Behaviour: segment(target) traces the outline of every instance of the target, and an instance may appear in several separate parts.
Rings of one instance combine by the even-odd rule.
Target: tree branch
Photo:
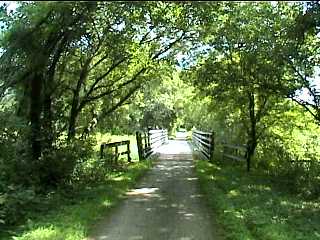
[[[150,58],[153,60],[157,59],[161,54],[163,54],[169,50],[177,43],[182,40],[186,33],[187,32],[183,32],[181,36],[172,42],[165,48],[162,50],[161,50],[153,56]]]
[[[129,80],[119,85],[116,89],[112,89],[108,91],[102,93],[98,95],[90,97],[86,97],[86,98],[82,100],[79,106],[79,109],[81,109],[88,103],[106,96],[111,94],[116,91],[119,90],[125,86],[135,81],[139,75],[143,73],[147,68],[144,67],[139,71]]]
[[[131,89],[128,94],[125,95],[119,102],[109,109],[105,111],[102,112],[98,118],[98,121],[102,120],[107,115],[111,113],[121,106],[141,87],[141,84],[138,84],[138,85]]]
[[[315,110],[316,110],[317,113],[317,109],[319,111],[317,107],[300,99],[300,101],[297,99],[293,97],[295,96],[287,96],[295,102],[297,103],[301,106],[305,108],[320,124],[320,116],[316,116],[318,115],[314,113],[310,108],[310,107]]]
[[[88,98],[92,93],[95,89],[96,85],[103,79],[107,76],[117,67],[127,59],[125,58],[122,59],[116,63],[110,66],[110,67],[107,72],[106,72],[95,80],[96,81],[92,84],[90,88],[86,94],[86,98]]]

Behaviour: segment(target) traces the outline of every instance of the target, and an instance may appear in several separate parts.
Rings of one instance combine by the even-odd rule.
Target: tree
[[[52,117],[52,110],[51,110],[53,90],[55,86],[55,78],[56,68],[63,53],[71,39],[71,35],[74,38],[79,32],[83,31],[83,21],[87,21],[82,17],[95,9],[95,3],[83,3],[78,6],[78,12],[73,9],[74,7],[70,3],[65,5],[65,9],[60,6],[48,3],[42,4],[31,3],[33,4],[24,4],[20,7],[20,11],[13,16],[13,21],[4,38],[4,42],[3,46],[5,51],[1,57],[1,70],[4,74],[3,79],[5,82],[4,86],[5,90],[14,86],[18,86],[17,90],[22,92],[17,114],[27,117],[30,122],[30,142],[32,151],[32,157],[35,161],[40,158],[44,141],[49,148],[52,141],[52,131],[51,127]],[[46,130],[46,134],[42,134],[43,126]],[[21,23],[20,18],[24,19],[25,23]],[[44,136],[48,136],[45,141],[42,140]],[[72,28],[77,30],[73,32]],[[42,121],[42,112],[44,121]]]
[[[288,34],[289,43],[286,47],[282,49],[282,57],[287,65],[288,71],[291,77],[291,80],[297,83],[295,88],[288,92],[287,96],[306,110],[314,118],[318,125],[320,124],[320,88],[314,81],[319,70],[319,46],[320,42],[318,38],[320,22],[319,23],[320,6],[318,2],[311,2],[307,4],[307,8],[305,12],[300,12],[292,26],[291,30]],[[305,93],[303,97],[301,97],[303,91]]]
[[[176,52],[185,39],[191,38],[189,27],[193,24],[186,21],[184,7],[169,3],[121,3],[97,2],[69,3],[38,3],[23,3],[16,12],[4,17],[6,28],[1,40],[2,51],[0,68],[1,74],[1,96],[5,95],[11,92],[17,101],[17,115],[30,123],[30,132],[26,140],[30,145],[30,157],[35,167],[34,174],[40,173],[38,166],[47,164],[45,159],[55,150],[61,146],[61,141],[66,132],[69,144],[80,136],[87,137],[97,124],[127,102],[142,86],[158,68],[159,63],[163,61],[171,61]],[[0,14],[5,15],[4,10]]]
[[[265,129],[262,120],[272,108],[279,97],[283,95],[283,89],[287,89],[288,85],[283,78],[285,72],[285,68],[282,59],[277,57],[278,50],[281,46],[282,41],[282,37],[275,35],[279,28],[285,28],[290,21],[289,17],[284,23],[279,15],[279,9],[273,6],[269,3],[249,4],[235,3],[229,3],[225,5],[225,13],[220,15],[218,22],[221,24],[214,23],[215,28],[211,30],[207,43],[212,47],[209,57],[202,59],[196,67],[196,72],[194,78],[194,84],[202,90],[203,92],[219,101],[229,104],[234,108],[233,112],[239,109],[241,118],[246,130],[247,142],[247,164],[249,172],[252,158],[258,143],[259,138]],[[285,14],[290,10],[293,14],[297,14],[299,6],[290,9],[288,8],[280,8]]]

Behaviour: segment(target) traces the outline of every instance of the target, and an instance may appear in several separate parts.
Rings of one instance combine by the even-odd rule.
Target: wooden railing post
[[[101,144],[100,149],[100,159],[103,159],[104,155],[103,153],[104,149],[104,144]]]
[[[130,141],[128,141],[127,144],[127,154],[128,162],[131,162],[130,151]]]
[[[136,133],[137,146],[138,150],[139,161],[142,161],[143,159],[143,152],[141,134],[138,130]]]
[[[148,146],[146,146],[150,148],[151,147],[150,136],[150,132],[151,128],[149,126],[147,131],[148,141]]]
[[[246,152],[245,156],[247,163],[247,172],[250,172],[250,167],[251,163],[250,162],[251,160],[249,156],[248,157],[249,151],[249,145],[247,145],[246,148]]]
[[[117,165],[118,161],[118,146],[115,146],[115,162]]]
[[[211,136],[210,151],[210,161],[213,161],[214,147],[215,147],[214,144],[214,132],[212,132]]]
[[[147,132],[144,132],[144,148],[143,146],[144,149],[148,148],[148,144],[147,140],[148,136]]]

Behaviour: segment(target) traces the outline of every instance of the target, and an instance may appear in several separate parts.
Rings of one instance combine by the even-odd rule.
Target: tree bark
[[[76,124],[78,115],[82,109],[81,105],[80,107],[79,105],[80,101],[80,94],[81,88],[83,84],[86,80],[88,75],[88,68],[92,58],[89,58],[86,62],[81,71],[79,79],[77,83],[76,89],[74,91],[71,109],[70,112],[69,122],[68,135],[68,141],[69,141],[75,137],[76,133]]]
[[[45,139],[44,144],[46,149],[51,149],[53,144],[54,134],[52,124],[53,121],[52,116],[53,116],[52,109],[52,96],[54,92],[55,78],[56,68],[60,59],[61,55],[65,48],[68,40],[69,35],[67,33],[58,43],[55,50],[52,61],[46,75],[44,90],[43,115],[44,119],[43,120],[43,127],[45,130]]]
[[[250,125],[248,131],[247,151],[246,157],[247,163],[247,170],[249,173],[251,166],[251,161],[255,151],[257,144],[256,124],[257,124],[255,113],[255,100],[254,95],[251,91],[248,95],[249,104],[248,105],[249,109]]]
[[[42,103],[41,97],[42,83],[42,77],[40,73],[34,73],[32,76],[31,80],[30,101],[30,110],[29,114],[31,126],[31,133],[30,137],[32,156],[33,160],[37,160],[40,158],[42,150],[41,141],[41,124],[40,119]]]

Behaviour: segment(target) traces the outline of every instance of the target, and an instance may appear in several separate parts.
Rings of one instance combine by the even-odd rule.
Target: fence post
[[[130,151],[130,141],[128,141],[127,144],[127,152],[128,162],[131,162]]]
[[[148,147],[148,143],[147,141],[148,137],[148,133],[146,132],[144,132],[144,149],[147,149]]]
[[[245,156],[244,156],[246,160],[247,166],[247,172],[250,172],[250,159],[248,155],[249,151],[249,146],[247,143],[246,148]]]
[[[167,143],[168,141],[168,131],[166,128],[164,131],[164,143]]]
[[[149,126],[147,130],[148,140],[148,146],[146,147],[150,148],[151,146],[150,136],[150,132],[151,128]]]
[[[115,146],[115,162],[117,165],[118,161],[118,146]]]
[[[213,161],[214,147],[215,147],[214,144],[214,132],[212,132],[211,136],[210,151],[210,161],[212,162]]]
[[[136,133],[136,137],[138,150],[139,161],[143,160],[143,155],[142,151],[143,151],[142,147],[142,143],[141,134],[138,130]]]
[[[104,156],[103,152],[104,150],[104,143],[102,143],[100,147],[100,158],[101,160]]]

